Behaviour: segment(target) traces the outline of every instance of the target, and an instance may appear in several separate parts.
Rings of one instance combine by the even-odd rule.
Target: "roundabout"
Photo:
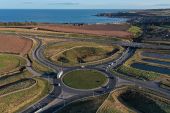
[[[106,85],[108,83],[108,79],[105,74],[102,73],[98,71],[94,70],[75,70],[70,72],[69,72],[64,75],[63,74],[62,80],[65,85],[71,88],[76,89],[83,90],[87,90],[98,89],[104,85]]]

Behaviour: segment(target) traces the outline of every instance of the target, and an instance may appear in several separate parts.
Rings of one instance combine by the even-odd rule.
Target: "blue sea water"
[[[55,23],[87,23],[91,24],[100,23],[117,23],[124,22],[128,19],[122,18],[116,18],[98,17],[93,15],[95,15],[99,13],[112,12],[117,13],[115,12],[126,11],[128,10],[106,10],[102,9],[98,10],[69,10],[51,9],[53,10],[47,9],[49,10],[43,9],[6,9],[1,9],[0,12],[0,22],[30,22],[30,21],[34,22],[38,22]]]

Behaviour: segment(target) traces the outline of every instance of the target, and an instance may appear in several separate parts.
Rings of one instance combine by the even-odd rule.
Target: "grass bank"
[[[20,80],[19,80],[15,82],[1,86],[0,87],[0,96],[3,95],[7,94],[21,90],[26,89],[24,88],[28,88],[34,85],[36,82],[34,79],[22,79]]]
[[[44,55],[45,57],[53,62],[57,63],[59,65],[67,66],[71,66],[92,65],[101,63],[109,61],[117,58],[123,50],[124,49],[118,46],[114,46],[110,45],[102,44],[91,42],[67,42],[64,43],[59,43],[47,46],[47,47],[45,50]]]
[[[26,61],[22,58],[21,57],[9,54],[0,54],[0,75],[2,75],[9,72],[17,70],[20,66],[26,64]]]
[[[126,86],[118,88],[112,92],[101,106],[98,110],[98,112],[96,113],[134,113],[138,112],[147,113],[169,113],[170,107],[169,102],[170,102],[169,100],[165,98],[160,95],[159,96],[154,92],[150,90],[144,89],[140,89],[134,86]]]
[[[65,107],[57,112],[58,113],[96,113],[97,110],[107,97],[109,95],[107,94],[105,95],[96,97],[92,97],[80,100],[80,101],[73,102],[73,103]]]
[[[117,72],[130,76],[140,79],[147,80],[159,80],[163,78],[168,78],[168,74],[164,74],[160,72],[162,71],[161,68],[165,69],[163,70],[167,69],[167,66],[165,64],[163,65],[164,64],[159,64],[161,62],[162,63],[167,63],[165,62],[169,63],[167,61],[163,62],[162,60],[160,61],[158,59],[157,59],[150,57],[146,57],[142,55],[142,52],[146,50],[140,49],[142,50],[137,50],[133,56],[121,66],[116,69]],[[159,63],[152,62],[147,62],[146,59],[149,60],[156,60],[158,62],[158,61],[160,62]],[[146,68],[141,66],[141,65],[145,65],[149,67],[151,68],[144,69]],[[154,70],[156,69],[160,69],[161,70]],[[153,66],[154,68],[154,69],[152,68]],[[164,52],[163,50],[162,52]]]
[[[22,91],[15,93],[2,97],[0,97],[0,107],[1,105],[0,110],[1,113],[7,112],[9,113],[14,112],[18,112],[24,108],[34,103],[39,100],[47,94],[48,94],[48,89],[49,89],[48,85],[49,86],[47,81],[40,78],[34,78],[37,82],[37,84],[35,86],[30,88],[30,89],[23,91]]]

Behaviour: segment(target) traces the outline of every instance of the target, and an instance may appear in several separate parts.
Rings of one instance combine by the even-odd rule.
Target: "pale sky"
[[[170,0],[0,0],[0,9],[133,9],[158,8],[170,8]]]

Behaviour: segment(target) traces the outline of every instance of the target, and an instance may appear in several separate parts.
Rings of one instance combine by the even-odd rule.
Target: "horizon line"
[[[127,9],[121,8],[111,8],[113,9],[109,8],[93,8],[95,9],[89,8],[90,9],[82,8],[83,9],[79,8],[72,9],[74,8],[67,8],[69,9],[65,8],[57,8],[59,9],[55,8],[57,9],[53,8],[43,8],[45,9],[41,8],[0,8],[0,10],[138,10],[153,9],[170,9],[170,8],[125,8]]]

